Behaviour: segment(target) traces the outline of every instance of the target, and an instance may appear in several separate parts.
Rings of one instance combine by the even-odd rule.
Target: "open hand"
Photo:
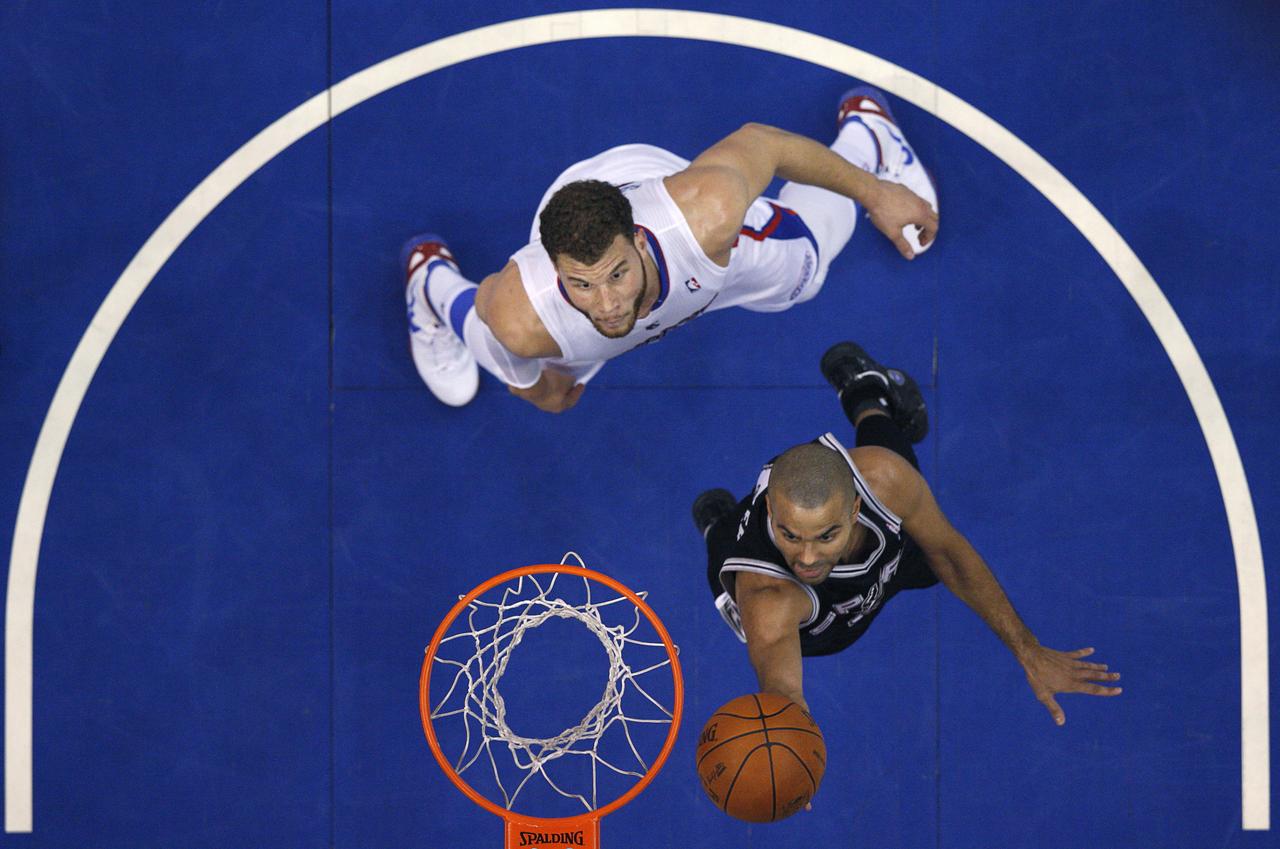
[[[1105,686],[1095,682],[1120,680],[1120,673],[1108,672],[1108,665],[1079,660],[1094,653],[1092,647],[1063,652],[1037,645],[1020,658],[1028,681],[1037,699],[1049,710],[1056,724],[1060,726],[1065,723],[1065,714],[1054,698],[1057,693],[1076,692],[1099,696],[1116,696],[1122,692],[1122,688]]]
[[[904,227],[915,226],[918,232],[918,240],[922,247],[930,244],[938,232],[939,216],[927,202],[902,185],[881,180],[878,185],[878,190],[874,200],[867,201],[867,211],[871,221],[895,246],[905,259],[914,259],[914,251],[902,232]]]

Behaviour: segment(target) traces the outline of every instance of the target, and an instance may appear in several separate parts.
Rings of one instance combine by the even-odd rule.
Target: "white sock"
[[[461,339],[481,367],[508,385],[524,388],[536,384],[542,369],[540,360],[520,358],[508,351],[496,338],[476,313],[473,297],[479,287],[465,278],[448,263],[437,261],[416,269],[410,279],[410,284],[421,294],[425,285],[431,306],[453,332]]]
[[[413,272],[409,283],[422,293],[425,284],[425,296],[435,313],[449,325],[461,338],[462,321],[465,317],[465,313],[457,317],[457,327],[450,313],[458,298],[469,291],[476,290],[478,286],[465,278],[447,262],[437,259],[425,263]]]

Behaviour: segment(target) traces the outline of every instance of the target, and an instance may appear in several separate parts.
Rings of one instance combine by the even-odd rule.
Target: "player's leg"
[[[784,184],[779,193],[779,201],[800,214],[817,238],[821,260],[818,273],[819,279],[824,279],[829,264],[844,247],[855,229],[859,209],[851,199],[818,187],[789,182]],[[868,133],[865,128],[847,121],[841,108],[838,113],[837,137],[829,147],[855,166],[875,174],[881,157],[874,136]]]
[[[444,241],[434,234],[422,234],[409,240],[402,249],[401,260],[406,272],[406,291],[411,353],[419,374],[438,399],[452,406],[462,406],[473,398],[478,388],[478,364],[508,385],[523,388],[535,384],[542,369],[539,362],[514,356],[496,338],[476,313],[474,303],[478,286],[462,275],[455,260]]]
[[[435,234],[420,234],[405,242],[399,258],[406,274],[405,292],[411,355],[420,376],[439,400],[451,406],[463,406],[477,394],[479,374],[475,358],[463,343],[460,322],[456,329],[449,322],[456,306],[460,310],[456,319],[465,317],[467,301],[473,302],[477,286],[464,278],[446,244]]]
[[[841,342],[831,347],[823,356],[820,367],[824,376],[836,389],[843,409],[856,430],[857,447],[872,445],[889,449],[906,459],[918,470],[919,464],[912,445],[922,440],[928,429],[927,409],[918,385],[910,375],[898,369],[888,368],[875,361],[859,346],[851,342]],[[885,588],[886,602],[901,590],[929,588],[939,582],[918,545],[904,531],[903,538],[904,547],[897,570]]]
[[[859,346],[852,342],[842,342],[833,346],[823,355],[820,366],[823,375],[837,391],[844,411],[856,428],[856,446],[875,445],[887,448],[902,456],[918,469],[919,465],[912,446],[922,440],[928,431],[927,409],[918,385],[910,375],[898,369],[886,367],[874,360]]]
[[[877,153],[876,167],[872,172],[882,179],[901,184],[929,203],[936,213],[939,207],[936,186],[932,177],[906,139],[893,114],[888,97],[881,91],[871,86],[863,85],[849,90],[842,95],[838,118],[842,136],[846,130],[862,129],[875,145]],[[918,232],[914,226],[909,225],[903,228],[903,234],[917,255],[932,246],[919,244]]]
[[[883,179],[902,184],[930,203],[934,210],[938,209],[937,193],[932,179],[898,126],[883,92],[869,86],[859,86],[841,96],[837,117],[838,133],[830,147],[849,162]],[[781,189],[779,200],[799,213],[817,236],[823,260],[819,273],[820,279],[825,276],[827,265],[844,246],[852,234],[857,216],[856,206],[847,198],[815,187],[789,183]],[[917,254],[930,246],[920,246],[915,227],[904,228],[904,234]]]

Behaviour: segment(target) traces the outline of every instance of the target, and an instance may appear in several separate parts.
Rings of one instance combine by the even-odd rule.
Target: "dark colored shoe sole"
[[[692,516],[695,526],[699,532],[705,535],[708,528],[716,521],[724,516],[732,513],[737,504],[737,499],[727,490],[720,487],[702,492],[694,501],[692,507]]]
[[[916,381],[904,371],[884,366],[875,360],[860,346],[853,342],[845,341],[834,345],[825,352],[820,361],[820,369],[825,379],[840,393],[845,389],[849,370],[855,372],[876,371],[888,377],[888,393],[893,420],[913,444],[920,442],[926,437],[929,428],[926,403]]]

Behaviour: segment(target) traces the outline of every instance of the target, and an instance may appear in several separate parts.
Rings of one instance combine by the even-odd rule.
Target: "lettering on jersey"
[[[887,584],[895,575],[901,558],[900,556],[895,558],[890,562],[881,567],[879,578],[879,584],[882,586]]]
[[[649,331],[654,330],[661,326],[661,321],[659,320],[646,325],[645,324],[644,330]]]
[[[742,518],[740,521],[737,533],[737,540],[741,540],[745,534],[747,530],[751,514],[751,508],[748,508],[744,513]]]
[[[813,635],[820,634],[835,621],[837,614],[835,611],[829,611],[824,619],[818,624],[809,628],[809,633]]]
[[[581,829],[573,832],[543,833],[524,831],[520,831],[520,841],[519,846],[584,846],[584,833]]]
[[[864,616],[870,613],[878,607],[882,600],[884,595],[883,584],[878,581],[869,588],[866,598],[861,607],[861,611]]]
[[[833,604],[833,609],[841,615],[847,615],[853,610],[862,607],[865,599],[864,595],[860,594],[845,601]]]
[[[788,299],[790,301],[795,301],[805,289],[812,278],[814,267],[814,258],[812,253],[806,252],[798,284],[791,292]]]
[[[864,618],[872,614],[882,604],[886,594],[886,587],[895,575],[901,558],[896,556],[892,561],[881,566],[876,583],[871,585],[864,594],[858,594],[846,600],[832,604],[832,613],[821,623],[820,627],[810,629],[810,633],[817,634],[831,624],[830,620],[837,614],[850,617],[844,624],[851,629]]]
[[[694,276],[683,282],[689,292],[693,292],[702,288]]]
[[[876,584],[871,585],[864,594],[858,594],[844,601],[831,604],[833,611],[841,615],[849,615],[855,611],[859,611],[845,624],[851,628],[867,616],[872,614],[882,603],[886,593],[886,587],[896,573],[901,557],[897,557],[880,568]]]
[[[639,347],[659,341],[669,333],[698,317],[706,311],[718,296],[718,291],[707,303],[697,310],[659,333],[640,342],[628,350],[634,350]]]

